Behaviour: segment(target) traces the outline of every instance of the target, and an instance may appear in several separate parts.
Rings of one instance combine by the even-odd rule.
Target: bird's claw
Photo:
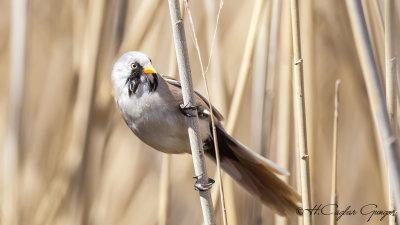
[[[193,178],[197,179],[195,184],[194,185],[194,189],[197,191],[206,191],[212,188],[212,186],[215,182],[216,181],[210,178],[208,178],[208,183],[204,184],[203,184],[199,182],[199,178],[201,175],[197,176],[193,176]]]
[[[192,110],[196,110],[200,107],[198,106],[189,106],[189,104],[186,105],[180,104],[180,110],[183,115],[187,117],[196,117],[196,114],[192,112]]]

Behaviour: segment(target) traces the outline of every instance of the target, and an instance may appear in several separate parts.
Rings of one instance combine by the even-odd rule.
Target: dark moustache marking
[[[130,97],[132,93],[136,93],[137,90],[139,86],[140,82],[141,81],[136,80],[132,80],[129,86],[128,92]]]
[[[128,93],[130,97],[133,94],[135,94],[139,86],[140,82],[140,75],[143,68],[139,65],[138,66],[136,69],[132,70],[130,76],[127,78],[126,83],[128,86]]]
[[[130,98],[132,94],[135,94],[138,88],[141,83],[140,77],[143,72],[142,73],[143,69],[142,66],[138,65],[138,66],[136,69],[132,70],[130,75],[127,79],[125,84],[128,85],[128,92]],[[149,86],[149,91],[150,93],[156,91],[158,87],[158,78],[156,73],[151,74],[151,75],[153,79],[152,80],[147,76],[145,76],[146,80],[145,82],[147,82]]]
[[[158,86],[158,78],[156,73],[154,73],[152,74],[153,78],[153,80],[152,82],[149,78],[148,80],[149,84],[149,91],[152,92],[156,91]]]

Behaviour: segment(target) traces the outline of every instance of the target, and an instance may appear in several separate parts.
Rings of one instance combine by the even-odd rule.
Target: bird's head
[[[153,66],[150,58],[146,54],[139,52],[135,51],[131,51],[124,54],[118,59],[114,65],[111,75],[111,78],[114,85],[115,86],[127,81],[129,79],[139,79],[143,75],[148,75],[157,73]]]

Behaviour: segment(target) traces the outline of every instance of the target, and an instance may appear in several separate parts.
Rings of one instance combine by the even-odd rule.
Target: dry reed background
[[[4,164],[9,161],[3,146],[1,156],[1,192],[2,224],[158,224],[160,174],[162,154],[141,143],[130,131],[120,117],[111,95],[110,70],[118,54],[130,50],[138,50],[148,53],[158,71],[164,73],[175,70],[170,68],[172,37],[167,1],[155,0],[140,1],[68,0],[53,1],[33,0],[27,3],[26,63],[20,65],[25,71],[24,84],[19,89],[23,96],[18,141],[19,145],[16,176],[10,176]],[[387,210],[387,187],[374,130],[369,104],[351,28],[345,1],[310,1],[300,1],[300,18],[304,64],[306,109],[311,170],[312,204],[329,204],[330,197],[335,80],[341,79],[338,133],[337,186],[339,206],[343,211],[348,205],[357,210],[367,203],[377,203],[380,209]],[[280,7],[276,7],[273,0],[266,0],[264,4],[248,80],[233,135],[247,145],[258,151],[266,150],[268,157],[290,167],[292,184],[296,184],[296,165],[291,92],[291,45],[290,8],[288,0],[281,1]],[[213,58],[208,76],[213,102],[226,118],[241,65],[254,6],[257,1],[225,0],[220,18]],[[200,224],[202,219],[198,195],[193,189],[193,165],[189,154],[171,157],[171,166],[168,213],[168,224]],[[0,1],[0,144],[5,146],[10,115],[15,103],[10,101],[11,82],[10,63],[11,1]],[[254,224],[262,218],[262,224],[274,224],[274,215],[264,208],[260,209],[258,203],[238,186],[228,184],[225,189],[229,224]],[[189,1],[204,62],[208,61],[219,1]],[[384,74],[384,5],[382,0],[363,1],[380,75]],[[186,27],[194,83],[197,89],[205,93],[197,53]],[[388,224],[387,218],[381,222],[377,216],[367,223],[367,217],[359,215],[341,218],[337,224]],[[394,15],[394,36],[398,37],[400,21],[400,2],[395,0]],[[313,216],[315,224],[328,224],[329,216]],[[399,38],[393,38],[395,56],[399,55],[400,43]],[[11,184],[16,184],[15,196],[4,196]],[[214,165],[208,160],[209,175],[213,175]],[[290,158],[281,157],[285,148],[289,151]],[[220,207],[217,206],[217,220],[221,223]],[[289,222],[296,225],[297,220],[294,216]]]

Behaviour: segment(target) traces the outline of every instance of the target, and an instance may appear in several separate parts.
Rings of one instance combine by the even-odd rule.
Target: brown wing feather
[[[182,105],[183,101],[181,98],[181,86],[180,82],[171,77],[164,75],[160,75],[167,83],[171,84],[170,89],[175,98],[180,101],[180,105],[181,103]],[[195,104],[200,106],[205,109],[209,109],[209,105],[210,105],[207,99],[197,91],[193,91],[195,92],[194,99],[195,97]],[[221,113],[213,106],[212,107],[213,113],[214,115],[219,121],[223,121],[223,117]]]

